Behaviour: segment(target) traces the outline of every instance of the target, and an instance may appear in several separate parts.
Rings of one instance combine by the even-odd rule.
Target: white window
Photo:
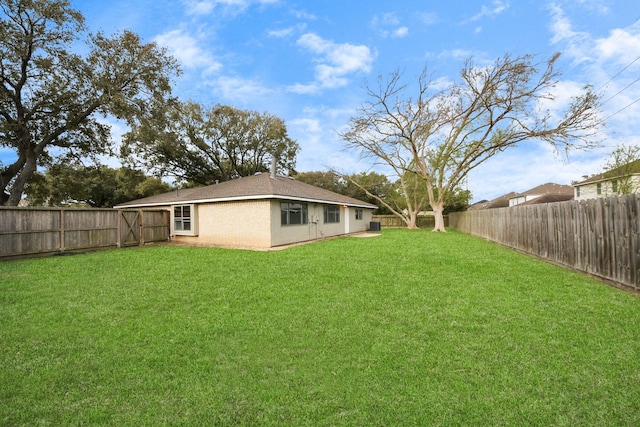
[[[281,202],[281,225],[301,225],[308,224],[308,204],[295,203]]]
[[[329,206],[324,206],[324,223],[339,223],[340,221],[340,206],[331,205]]]
[[[177,205],[173,207],[172,216],[173,234],[178,235],[197,235],[196,209],[196,205]]]
[[[355,212],[355,219],[358,220],[362,220],[363,218],[363,209],[356,209]]]

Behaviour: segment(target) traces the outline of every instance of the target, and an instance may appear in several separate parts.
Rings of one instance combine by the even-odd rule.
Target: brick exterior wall
[[[266,200],[227,202],[203,204],[197,205],[198,236],[174,236],[174,241],[191,244],[213,246],[223,246],[247,248],[267,248],[271,247],[270,225],[271,221],[270,212],[270,202]]]
[[[194,245],[236,247],[254,249],[266,249],[272,247],[358,232],[367,231],[373,214],[371,209],[363,209],[363,219],[355,220],[355,207],[340,207],[340,222],[324,224],[323,204],[308,203],[309,224],[293,225],[281,225],[281,200],[250,200],[248,201],[210,203],[197,205],[197,236],[173,235],[173,241]],[[346,215],[350,216],[347,229]]]

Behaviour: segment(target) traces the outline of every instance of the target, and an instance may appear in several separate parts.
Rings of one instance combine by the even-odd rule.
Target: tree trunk
[[[18,206],[22,198],[25,186],[31,179],[37,168],[37,156],[31,152],[27,154],[26,162],[18,174],[11,188],[8,200],[3,203],[7,206]]]
[[[432,231],[435,232],[446,232],[443,213],[444,209],[444,200],[440,200],[430,204],[433,210],[435,219],[435,225]]]
[[[403,215],[403,219],[407,225],[407,229],[416,229],[418,228],[417,223],[417,212],[416,212],[412,210],[408,212],[408,215]]]

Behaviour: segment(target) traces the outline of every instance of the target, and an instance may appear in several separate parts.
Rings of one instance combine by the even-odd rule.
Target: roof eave
[[[640,176],[640,173],[631,173],[627,174],[612,176],[608,177],[594,178],[573,184],[571,186],[575,187],[602,182],[604,182],[622,179],[635,177],[636,176]]]
[[[272,200],[276,199],[302,201],[310,203],[329,204],[363,208],[372,209],[377,209],[378,207],[374,205],[354,203],[350,202],[342,202],[317,199],[301,197],[270,194],[270,195],[239,196],[233,197],[202,199],[163,201],[164,202],[135,204],[117,205],[113,207],[116,209],[137,208],[148,207],[167,206],[190,204],[197,204],[240,201],[249,200]]]

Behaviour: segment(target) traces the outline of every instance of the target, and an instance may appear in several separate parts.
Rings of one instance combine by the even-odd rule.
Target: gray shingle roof
[[[553,194],[560,195],[571,196],[572,197],[574,193],[573,187],[568,185],[564,185],[553,183],[547,183],[542,185],[538,186],[524,192],[520,193],[513,197],[523,196],[527,195],[538,196]]]
[[[237,179],[203,187],[182,189],[163,194],[135,200],[117,205],[116,208],[158,206],[178,204],[264,199],[279,199],[326,203],[369,208],[376,208],[376,206],[368,203],[286,177],[277,176],[273,177],[266,173]]]
[[[487,202],[479,203],[474,205],[469,208],[469,210],[476,210],[489,209],[500,208],[509,206],[509,199],[517,195],[514,191],[506,194]]]

